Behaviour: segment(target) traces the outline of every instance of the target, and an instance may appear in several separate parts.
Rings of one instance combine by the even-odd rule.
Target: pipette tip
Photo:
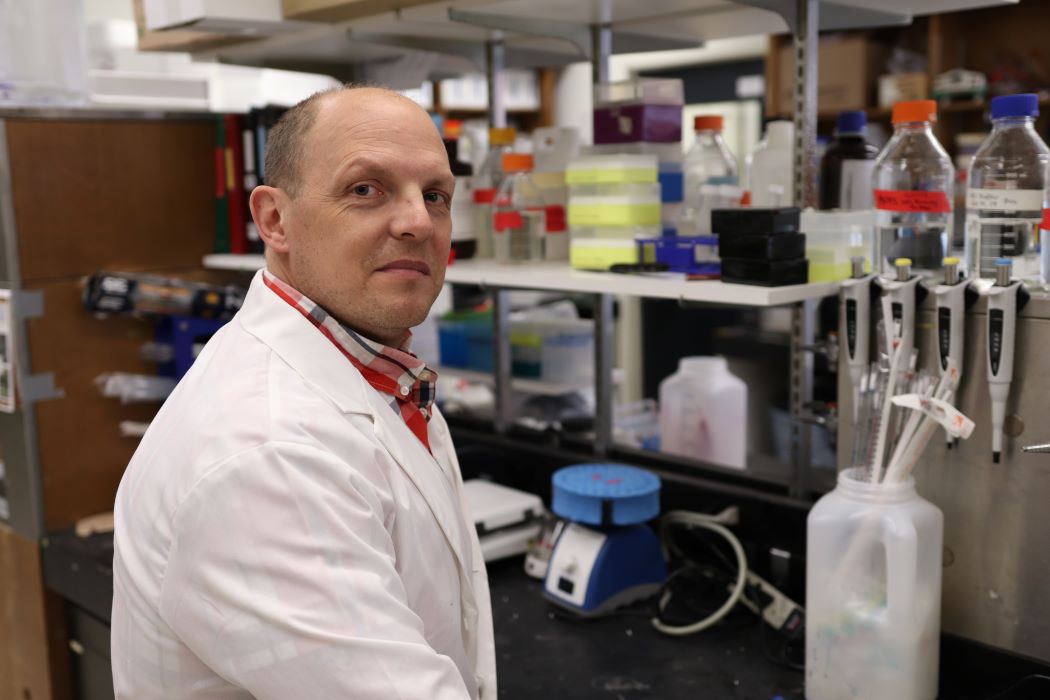
[[[1001,453],[998,451],[993,451],[993,463],[995,464],[999,464],[1000,462]]]

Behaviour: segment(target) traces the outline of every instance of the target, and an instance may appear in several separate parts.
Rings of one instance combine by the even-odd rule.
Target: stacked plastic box
[[[676,235],[683,202],[683,179],[681,139],[683,85],[680,79],[640,79],[630,81],[602,84],[595,87],[593,124],[595,145],[590,151],[597,155],[622,154],[648,154],[657,156],[662,204],[662,234],[668,236]]]
[[[777,286],[807,283],[808,263],[806,256],[806,235],[800,232],[800,211],[796,208],[767,208],[746,207],[733,209],[717,209],[712,212],[712,227],[718,236],[722,281],[765,286]]]
[[[571,161],[566,171],[566,181],[569,187],[567,215],[570,232],[570,264],[576,269],[606,270],[617,264],[637,264],[639,260],[635,239],[659,236],[661,232],[661,201],[656,155],[622,154],[618,155],[586,156]]]

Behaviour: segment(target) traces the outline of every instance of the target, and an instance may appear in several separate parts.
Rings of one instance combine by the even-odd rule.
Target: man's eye
[[[426,200],[430,203],[445,204],[449,204],[449,197],[442,193],[438,192],[431,192],[424,195]]]
[[[375,187],[371,185],[365,184],[360,184],[353,187],[352,190],[353,194],[360,196],[368,196],[375,192]]]

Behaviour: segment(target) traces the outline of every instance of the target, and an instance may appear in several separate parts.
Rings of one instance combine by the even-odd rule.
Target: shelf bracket
[[[591,46],[590,33],[588,25],[505,15],[497,15],[448,8],[448,16],[450,20],[494,30],[565,40],[573,44],[584,58],[591,58]]]
[[[893,12],[879,9],[863,8],[838,4],[822,0],[819,4],[819,30],[825,31],[909,25],[914,17],[909,13]],[[786,22],[790,31],[796,32],[802,15],[795,2],[782,0],[732,0],[736,3],[770,11],[780,15]],[[815,18],[816,14],[809,15]]]
[[[350,27],[346,32],[347,37],[353,41],[401,48],[411,50],[428,52],[461,57],[466,59],[476,66],[477,70],[484,70],[486,62],[486,52],[485,45],[479,42],[461,41],[405,35],[387,34],[357,30]]]

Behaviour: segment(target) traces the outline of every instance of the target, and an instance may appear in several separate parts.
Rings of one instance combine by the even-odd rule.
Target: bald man
[[[156,417],[125,473],[116,498],[112,658],[117,698],[443,700],[496,697],[495,658],[487,579],[474,528],[464,513],[461,476],[446,424],[434,404],[436,374],[410,351],[410,328],[422,322],[442,286],[450,247],[453,178],[440,136],[425,111],[395,92],[349,86],[316,95],[289,110],[268,136],[265,185],[254,189],[249,204],[266,251],[266,268],[255,275],[242,309],[208,344]]]

